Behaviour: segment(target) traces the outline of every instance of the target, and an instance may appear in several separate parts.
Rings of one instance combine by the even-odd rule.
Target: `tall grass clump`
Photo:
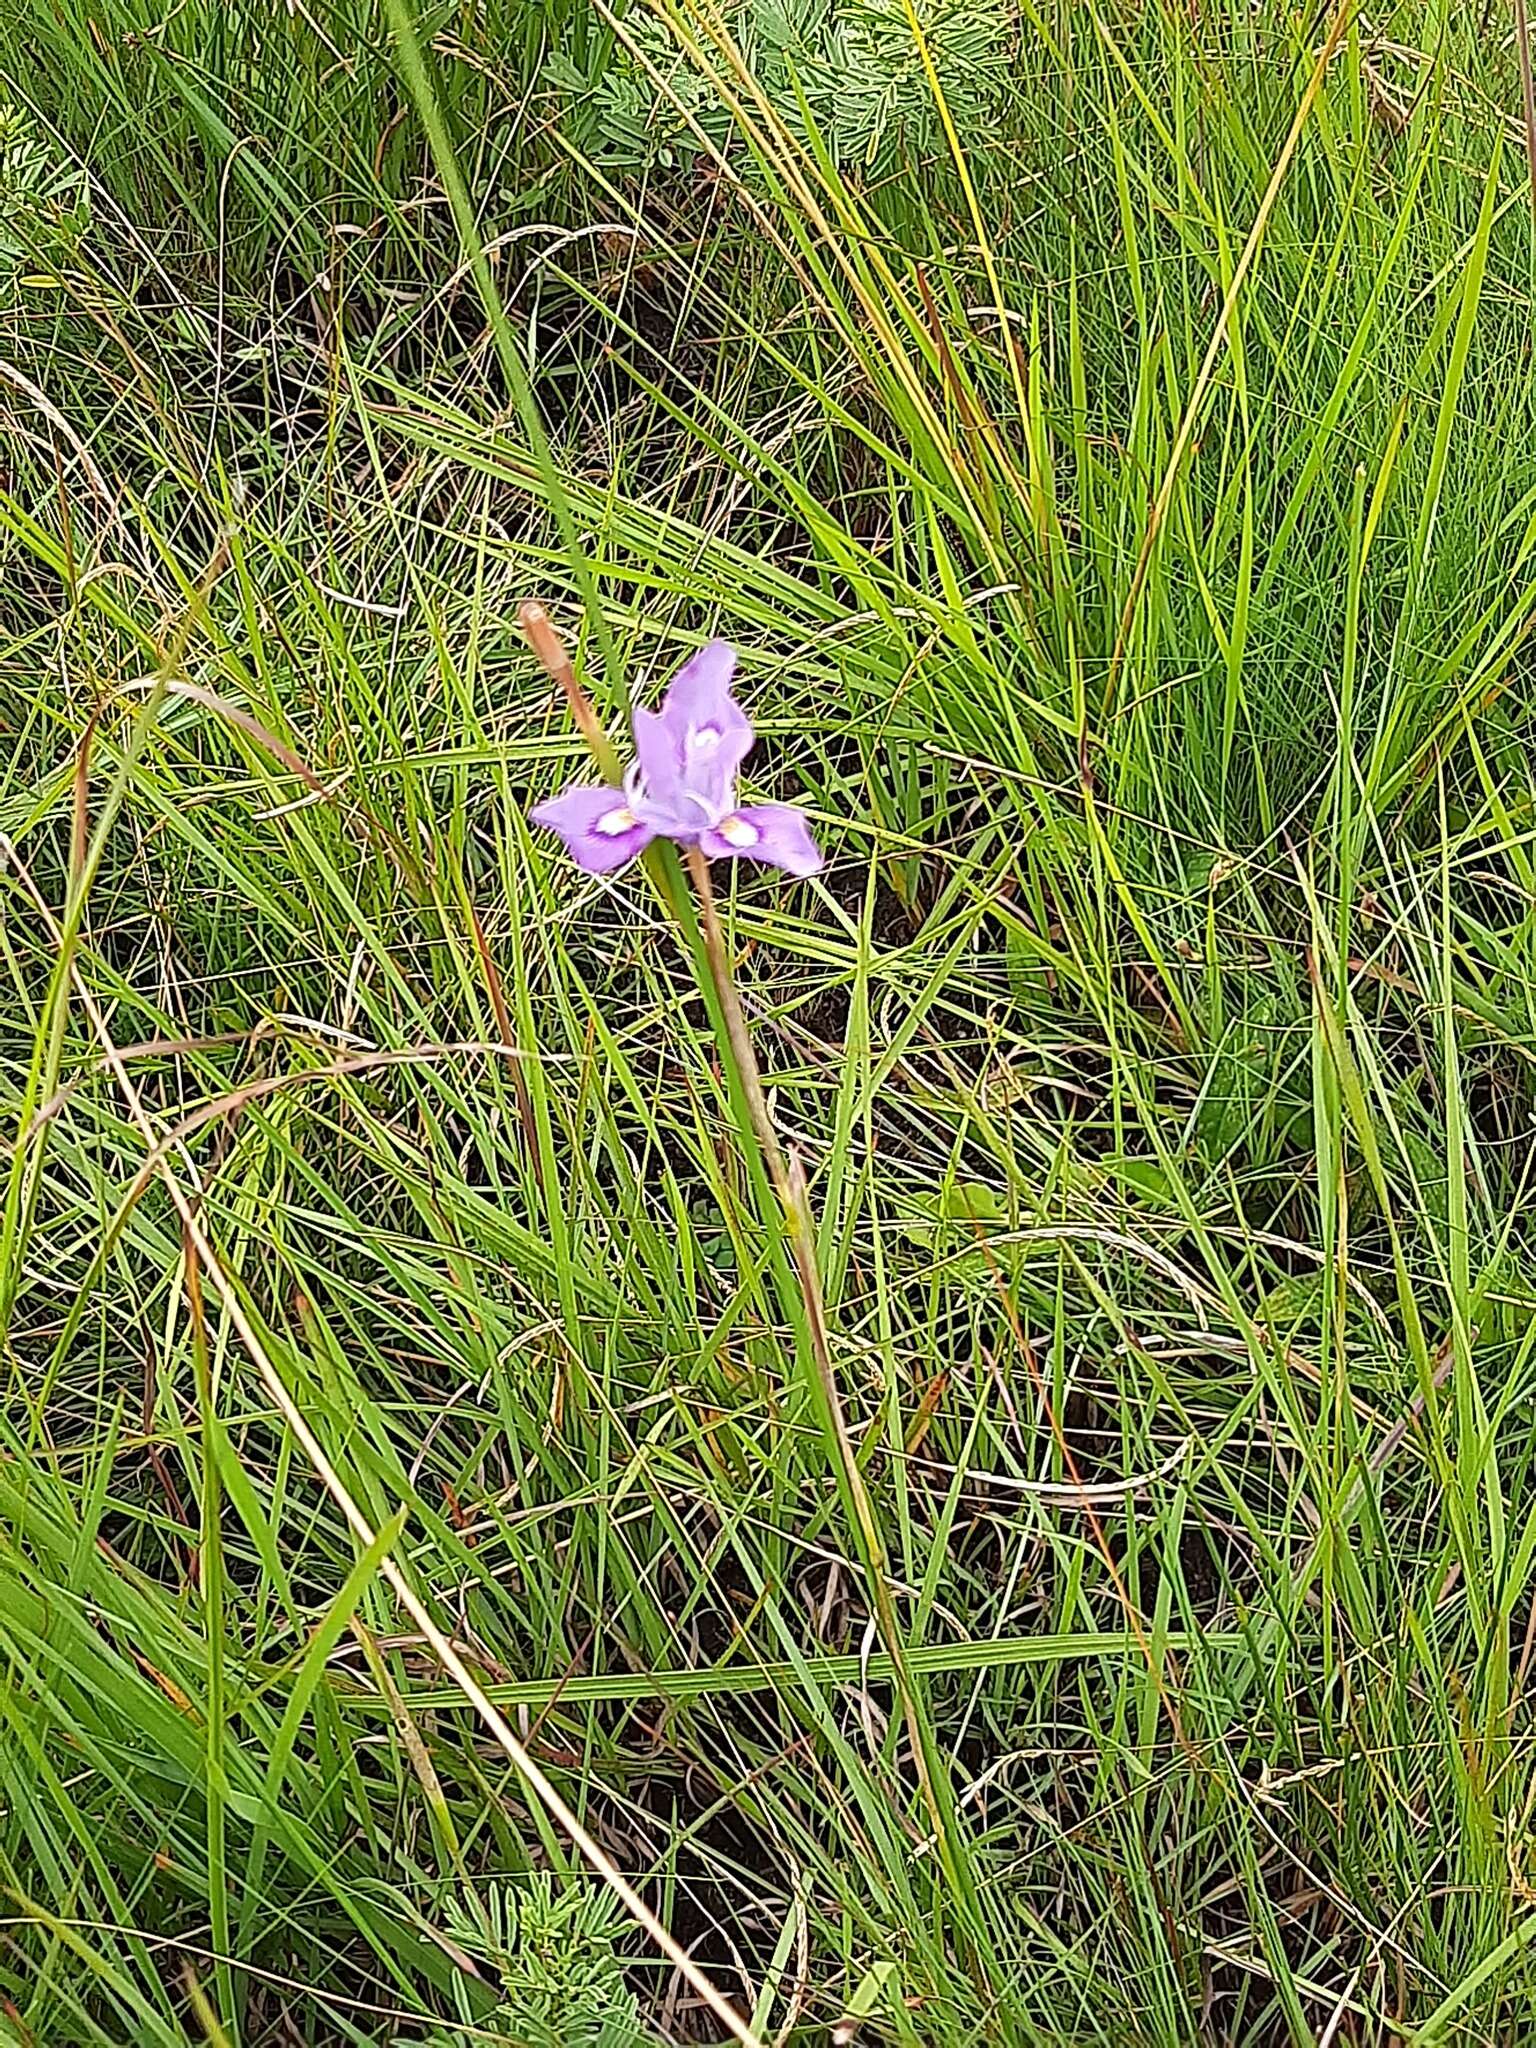
[[[880,11],[879,61],[902,86],[874,127],[817,67],[868,29],[868,9],[622,8],[135,10],[117,0],[0,21],[0,960],[0,1298],[8,1397],[0,1417],[0,2030],[22,2043],[659,2042],[1442,2044],[1522,2040],[1532,1995],[1536,1048],[1532,218],[1518,34],[1452,13],[1102,7]],[[829,861],[810,881],[717,863],[706,911],[670,855],[601,880],[577,871],[528,814],[583,771],[572,700],[615,735],[691,650],[726,636],[759,737],[747,795],[803,804]],[[517,621],[535,599],[573,661],[536,657]]]

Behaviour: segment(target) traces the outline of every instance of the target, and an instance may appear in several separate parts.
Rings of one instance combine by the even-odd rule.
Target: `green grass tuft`
[[[575,1854],[380,1574],[385,1554],[557,1791],[761,2042],[1011,2043],[1473,2043],[1523,2040],[1536,1980],[1536,1799],[1528,1711],[1536,1630],[1536,778],[1528,638],[1536,602],[1531,206],[1513,50],[1448,11],[1334,24],[1269,8],[1021,8],[979,104],[957,42],[902,14],[923,110],[862,156],[727,9],[437,9],[418,17],[419,74],[380,11],[315,0],[291,10],[60,4],[0,21],[0,1093],[5,1404],[0,1414],[0,2038],[23,2043],[620,2043],[719,2038],[719,2023]],[[525,597],[551,607],[611,727],[711,633],[733,638],[759,734],[751,788],[805,803],[831,859],[815,882],[721,874],[730,945],[777,1120],[809,1178],[838,1396],[885,1547],[902,1657],[883,1638],[825,1419],[799,1377],[787,1264],[687,952],[640,871],[595,884],[527,823],[529,805],[581,770],[580,743],[515,625]],[[640,82],[685,162],[621,161],[571,79]],[[380,1536],[360,1539],[316,1460]]]

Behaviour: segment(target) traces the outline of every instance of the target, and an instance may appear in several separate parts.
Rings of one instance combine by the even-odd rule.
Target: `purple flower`
[[[636,760],[620,788],[577,786],[534,808],[533,821],[558,833],[579,865],[594,874],[623,867],[658,836],[698,847],[709,858],[745,857],[775,865],[799,877],[815,873],[823,863],[802,813],[788,805],[739,806],[736,794],[736,774],[754,742],[753,726],[729,690],[736,663],[733,647],[717,639],[691,658],[673,677],[658,713],[636,708],[633,719]]]

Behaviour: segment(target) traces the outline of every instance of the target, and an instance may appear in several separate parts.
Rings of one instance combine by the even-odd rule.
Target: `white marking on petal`
[[[739,850],[746,850],[756,845],[762,836],[758,828],[740,815],[732,815],[723,819],[717,828],[721,837],[732,847]]]
[[[635,828],[639,821],[633,811],[627,806],[619,806],[598,818],[593,829],[603,836],[617,837]]]
[[[688,735],[688,743],[690,747],[702,753],[709,754],[718,749],[723,739],[723,731],[718,727],[711,724],[702,727],[691,729]]]

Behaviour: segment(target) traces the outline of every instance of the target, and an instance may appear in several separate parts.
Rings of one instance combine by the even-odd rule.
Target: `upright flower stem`
[[[704,951],[723,1020],[729,1052],[735,1063],[750,1112],[752,1129],[771,1181],[788,1215],[792,1206],[789,1167],[769,1109],[750,1034],[733,975],[712,884],[709,861],[696,845],[685,850],[685,861],[699,907]]]
[[[782,1210],[781,1220],[789,1241],[803,1316],[796,1323],[805,1376],[834,1465],[845,1509],[861,1554],[877,1627],[890,1660],[910,1744],[941,1861],[952,1884],[959,1885],[961,1874],[954,1837],[952,1807],[934,1739],[913,1682],[903,1634],[891,1593],[884,1540],[842,1408],[832,1360],[809,1192],[798,1158],[785,1152],[774,1124],[728,954],[707,858],[696,846],[687,848],[685,858],[699,907],[704,950],[725,1030],[726,1045],[750,1113],[751,1132]]]
[[[947,1772],[917,1690],[890,1586],[887,1557],[879,1522],[843,1413],[831,1353],[809,1193],[798,1159],[786,1152],[775,1126],[735,979],[706,855],[692,844],[683,853],[692,893],[680,886],[677,857],[671,845],[656,842],[642,856],[643,864],[679,928],[708,1008],[763,1227],[769,1236],[779,1297],[793,1332],[796,1361],[828,1450],[843,1508],[863,1566],[877,1629],[888,1657],[941,1868],[956,1899],[969,1899]],[[563,695],[604,779],[620,781],[618,757],[578,679],[562,640],[542,606],[526,602],[518,615],[534,652]]]

